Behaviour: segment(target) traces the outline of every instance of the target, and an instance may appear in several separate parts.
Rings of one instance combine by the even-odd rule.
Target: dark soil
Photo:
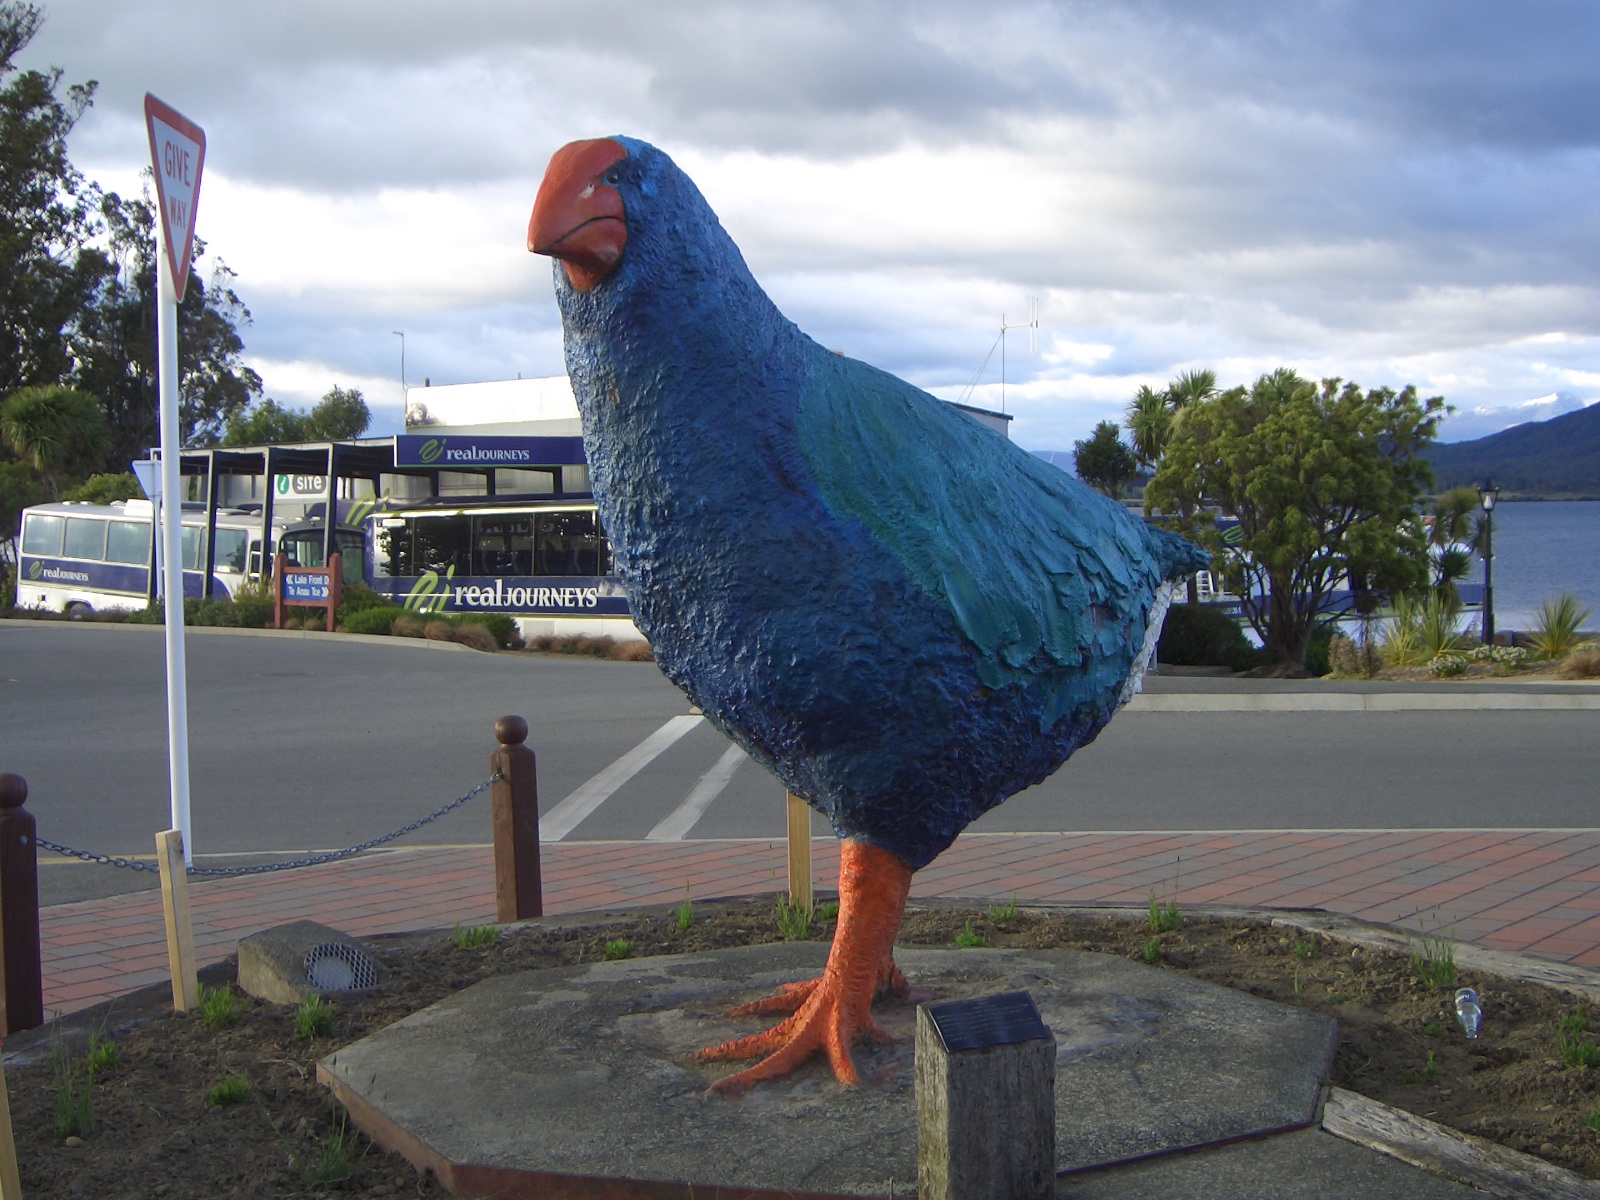
[[[460,950],[451,937],[373,944],[393,976],[382,994],[335,1000],[331,1033],[305,1040],[295,1036],[296,1009],[236,995],[239,1013],[233,1025],[214,1029],[199,1014],[167,1015],[122,1029],[116,1011],[100,1021],[116,1044],[118,1062],[99,1071],[91,1086],[93,1131],[69,1143],[57,1129],[57,1086],[49,1062],[10,1067],[8,1085],[24,1194],[43,1196],[203,1198],[302,1196],[326,1191],[349,1196],[442,1196],[441,1186],[352,1133],[342,1138],[343,1120],[315,1079],[315,1062],[341,1046],[489,975],[600,960],[608,942],[626,938],[635,957],[779,940],[773,902],[768,900],[702,906],[687,931],[669,913],[611,924],[517,930],[490,946]],[[1584,1010],[1572,996],[1540,986],[1465,971],[1451,986],[1425,987],[1409,957],[1252,922],[1189,916],[1176,931],[1153,934],[1146,923],[1087,914],[936,909],[908,914],[900,943],[949,946],[969,930],[993,946],[1064,947],[1129,957],[1330,1015],[1339,1022],[1340,1040],[1331,1083],[1600,1179],[1600,1094],[1600,1068],[1565,1064],[1559,1050],[1562,1019]],[[1482,1037],[1470,1042],[1458,1031],[1451,1002],[1455,985],[1477,987],[1484,1009]],[[209,1093],[233,1073],[248,1079],[249,1093],[235,1104],[213,1104]],[[56,1036],[55,1048],[72,1047],[81,1079],[84,1020],[72,1020],[77,1036]],[[822,920],[812,937],[831,938],[832,925]]]

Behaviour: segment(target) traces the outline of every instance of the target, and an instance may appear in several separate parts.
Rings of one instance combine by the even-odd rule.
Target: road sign
[[[146,93],[144,105],[162,227],[177,300],[182,302],[191,258],[199,193],[205,150],[205,134],[201,128],[152,95]]]

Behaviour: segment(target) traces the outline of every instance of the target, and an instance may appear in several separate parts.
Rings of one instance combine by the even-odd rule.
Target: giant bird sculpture
[[[663,672],[724,732],[830,821],[842,841],[838,924],[824,975],[734,1012],[790,1012],[775,1029],[700,1052],[704,1060],[763,1058],[714,1086],[735,1094],[824,1050],[841,1085],[858,1083],[851,1044],[885,1038],[869,1016],[875,994],[906,990],[891,954],[912,877],[985,811],[1049,775],[1098,732],[1130,694],[1151,652],[1173,584],[1206,561],[1190,543],[1133,518],[1121,507],[913,385],[820,346],[777,311],[692,181],[658,148],[624,136],[573,142],[554,154],[533,205],[528,248],[553,257],[568,368],[581,414],[594,494],[635,619]]]

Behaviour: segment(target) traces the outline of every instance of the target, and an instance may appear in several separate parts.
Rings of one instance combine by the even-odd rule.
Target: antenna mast
[[[1007,323],[1006,317],[1003,312],[1000,334],[1002,357],[1002,413],[1006,413],[1006,335],[1009,329],[1029,329],[1029,354],[1037,354],[1037,333],[1038,327],[1037,304],[1037,295],[1029,297],[1030,318],[1026,322],[1014,324]]]

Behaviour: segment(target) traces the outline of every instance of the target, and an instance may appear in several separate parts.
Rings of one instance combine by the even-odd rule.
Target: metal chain
[[[504,776],[497,772],[489,778],[466,793],[429,814],[399,829],[348,848],[294,860],[237,867],[185,867],[188,876],[218,877],[241,876],[294,869],[345,859],[404,836],[448,814],[482,793]],[[160,872],[156,864],[114,856],[101,855],[68,847],[36,836],[36,844],[44,849],[92,863],[139,871]]]

